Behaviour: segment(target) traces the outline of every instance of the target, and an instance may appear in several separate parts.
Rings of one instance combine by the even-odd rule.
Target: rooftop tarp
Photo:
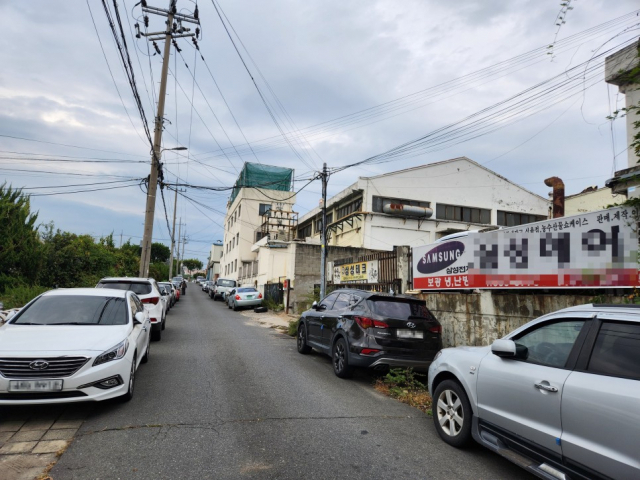
[[[229,205],[232,205],[241,188],[258,188],[281,191],[291,191],[293,183],[294,169],[259,164],[246,162],[235,184],[230,197]]]

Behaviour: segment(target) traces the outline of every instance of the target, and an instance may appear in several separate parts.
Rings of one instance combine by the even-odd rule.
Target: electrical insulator
[[[196,37],[198,37],[199,39],[200,33],[200,28],[198,27],[196,27],[195,31]]]
[[[199,18],[199,12],[197,4],[196,3],[195,9],[193,15],[194,18],[197,19]]]
[[[149,23],[149,18],[146,14],[143,18],[145,27],[147,27],[148,29]]]
[[[173,24],[172,29],[174,33],[176,32],[177,28],[178,27],[176,22],[174,20]]]

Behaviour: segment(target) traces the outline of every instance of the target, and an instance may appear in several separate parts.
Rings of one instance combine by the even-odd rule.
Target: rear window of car
[[[224,280],[218,280],[217,283],[218,286],[229,287],[234,287],[236,286],[236,282],[232,280],[226,280],[222,279]]]
[[[425,318],[431,320],[436,320],[432,313],[428,310],[425,304],[418,302],[405,301],[401,300],[372,299],[370,302],[372,311],[378,315],[395,319],[406,320],[413,317]]]
[[[130,290],[139,295],[144,295],[152,293],[152,287],[150,283],[142,282],[114,281],[107,281],[103,282],[101,281],[97,286],[97,288],[107,288],[121,290]]]
[[[252,292],[256,292],[258,291],[254,288],[250,287],[245,287],[247,288],[239,288],[238,287],[237,292],[242,293]]]
[[[102,296],[63,295],[65,296],[45,296],[37,299],[25,309],[10,323],[14,324],[55,325],[71,324],[90,325],[126,325],[128,322],[126,302],[125,298],[118,298]]]

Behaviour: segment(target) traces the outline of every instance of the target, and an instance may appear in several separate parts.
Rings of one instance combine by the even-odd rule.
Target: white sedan
[[[150,350],[150,333],[151,327],[149,315],[134,292],[109,289],[93,289],[75,288],[49,291],[35,298],[0,328],[0,405],[40,404],[94,400],[98,401],[119,397],[127,402],[134,394],[135,374],[140,364],[148,361]]]

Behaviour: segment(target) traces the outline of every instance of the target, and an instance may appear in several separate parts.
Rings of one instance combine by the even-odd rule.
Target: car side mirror
[[[526,359],[528,355],[528,348],[522,345],[517,345],[513,340],[499,339],[494,341],[491,347],[492,353],[498,357],[505,358]]]
[[[134,317],[134,324],[143,324],[145,320],[145,316],[144,312],[137,312]]]
[[[313,301],[312,305],[311,306],[312,309],[317,310],[318,308],[318,303],[317,301]]]

